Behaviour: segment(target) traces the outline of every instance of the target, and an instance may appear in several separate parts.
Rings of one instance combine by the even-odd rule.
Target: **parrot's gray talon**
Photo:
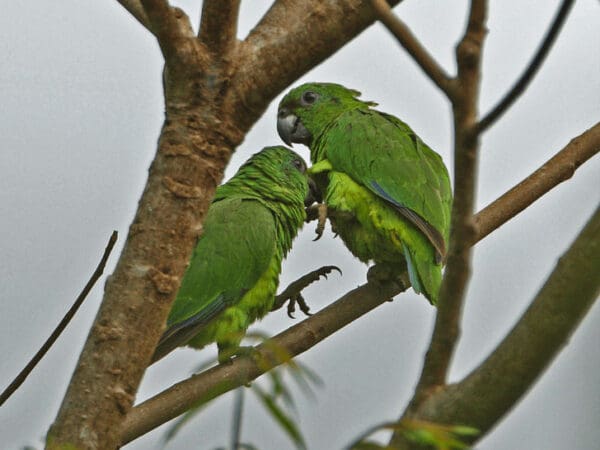
[[[308,316],[313,315],[309,312],[310,309],[301,293],[308,286],[319,279],[321,276],[325,277],[334,270],[342,274],[342,271],[336,266],[331,265],[329,266],[324,266],[305,275],[292,283],[280,294],[276,296],[271,311],[274,311],[281,308],[288,301],[287,313],[290,318],[294,319],[293,313],[296,311],[296,304],[303,313]]]

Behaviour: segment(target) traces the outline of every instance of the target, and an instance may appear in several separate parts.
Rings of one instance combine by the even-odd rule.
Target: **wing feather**
[[[337,170],[345,173],[380,197],[394,206],[400,214],[416,226],[427,238],[435,248],[439,261],[445,257],[449,229],[452,195],[448,174],[441,157],[420,140],[408,125],[393,116],[373,110],[355,109],[342,114],[328,130],[320,144],[332,165]]]
[[[271,212],[258,201],[240,198],[228,198],[212,203],[204,224],[204,232],[198,242],[167,321],[167,328],[160,340],[153,358],[154,362],[178,346],[183,345],[193,337],[207,324],[226,308],[238,302],[267,269],[275,251],[275,224]]]

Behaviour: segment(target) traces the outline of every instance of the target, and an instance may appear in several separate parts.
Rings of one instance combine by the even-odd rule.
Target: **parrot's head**
[[[307,176],[307,166],[302,157],[293,151],[283,146],[266,147],[247,160],[240,168],[236,176],[251,181],[254,189],[258,190],[263,198],[269,198],[286,203],[294,202],[298,204],[305,203],[312,204],[318,194],[313,181]]]
[[[313,142],[313,138],[317,138],[328,126],[334,120],[342,113],[352,109],[366,109],[377,104],[359,100],[360,92],[350,89],[338,84],[330,83],[306,83],[291,90],[282,100],[279,105],[278,112],[277,129],[281,138],[286,144],[301,143],[310,147]]]

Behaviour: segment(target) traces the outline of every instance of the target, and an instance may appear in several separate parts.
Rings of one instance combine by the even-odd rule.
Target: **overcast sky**
[[[3,144],[0,154],[0,279],[0,355],[0,388],[4,388],[45,340],[90,276],[113,229],[120,231],[120,245],[111,258],[111,272],[142,191],[163,118],[161,83],[162,58],[155,40],[114,1],[47,1],[5,2],[0,19],[0,136]],[[313,400],[295,388],[299,423],[311,450],[339,449],[372,425],[397,418],[413,392],[433,323],[434,311],[424,298],[408,292],[354,323],[299,358],[325,382]],[[459,379],[477,365],[509,330],[600,201],[600,159],[597,155],[569,180],[475,247],[475,267],[466,303],[462,337],[452,369],[452,380]],[[506,191],[600,118],[600,6],[596,0],[577,1],[561,36],[533,85],[505,117],[483,137],[478,196],[478,210]],[[600,308],[595,306],[546,374],[505,421],[477,446],[481,449],[592,449],[600,440],[600,355]],[[450,107],[447,102],[381,26],[376,24],[299,81],[336,81],[364,92],[362,98],[379,102],[380,109],[404,119],[452,168]],[[0,410],[0,441],[5,449],[37,446],[54,418],[102,295],[103,281],[98,284],[71,325],[19,391]],[[484,61],[481,109],[487,111],[518,76],[542,37],[559,1],[491,1]],[[284,266],[282,285],[323,264],[337,264],[345,272],[310,288],[305,294],[314,312],[365,280],[366,266],[356,261],[329,230],[318,243],[313,243],[314,225],[304,228]],[[454,46],[464,28],[466,1],[407,0],[395,9],[448,71],[454,72]],[[168,445],[168,449],[210,448],[228,443],[232,396],[226,395],[216,401]],[[198,352],[180,349],[146,372],[137,400],[141,400],[188,376],[196,365],[217,354],[213,347]],[[262,450],[291,449],[291,444],[249,394],[242,437]],[[275,130],[276,99],[233,156],[227,177],[255,151],[280,142]],[[242,39],[272,2],[243,0],[239,30]],[[295,323],[279,311],[251,329],[274,334]],[[133,450],[161,448],[165,425],[126,447]],[[199,18],[200,2],[180,2],[192,18]],[[295,149],[308,159],[307,149],[296,145]]]

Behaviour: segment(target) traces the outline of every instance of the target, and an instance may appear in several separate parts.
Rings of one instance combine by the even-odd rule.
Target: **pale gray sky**
[[[0,154],[1,251],[0,388],[4,388],[48,336],[91,274],[113,228],[124,238],[140,196],[162,122],[161,58],[156,41],[115,2],[44,1],[5,2],[0,20],[0,133],[3,150]],[[433,307],[409,291],[346,328],[299,358],[325,381],[314,399],[306,398],[295,388],[299,423],[311,450],[342,448],[369,426],[396,418],[413,391],[433,322]],[[565,183],[476,246],[475,267],[465,310],[462,339],[452,369],[453,380],[464,375],[482,360],[510,328],[600,201],[600,160],[597,156]],[[522,179],[600,117],[600,8],[596,0],[579,0],[549,58],[530,89],[511,110],[483,139],[478,204],[481,208]],[[600,308],[595,307],[549,370],[520,404],[477,448],[488,450],[515,449],[592,449],[600,440],[600,391],[598,387],[600,327]],[[380,25],[375,25],[301,80],[338,82],[362,91],[364,98],[379,102],[381,109],[405,119],[452,167],[450,109],[447,102]],[[100,282],[63,336],[18,392],[0,410],[0,441],[6,450],[39,443],[55,415],[102,295]],[[483,74],[482,111],[486,111],[505,92],[534,52],[559,2],[491,1]],[[345,273],[311,287],[305,294],[314,312],[365,280],[366,267],[353,258],[329,230],[319,243],[312,243],[313,225],[304,229],[284,266],[282,285],[322,264],[338,264]],[[440,2],[407,0],[396,10],[450,72],[454,71],[454,46],[464,27],[466,1]],[[232,395],[219,399],[168,445],[168,449],[209,448],[228,443]],[[142,400],[184,377],[216,351],[212,348],[201,351],[179,350],[147,372],[137,399]],[[254,400],[248,399],[242,438],[263,450],[291,449],[291,444]],[[226,174],[231,175],[243,160],[263,146],[281,143],[275,131],[276,100],[240,146]],[[244,37],[271,1],[243,0],[239,35]],[[251,328],[275,334],[294,323],[281,311]],[[160,449],[164,426],[127,446],[133,450]],[[200,2],[188,1],[180,3],[194,19],[199,16]],[[308,158],[305,147],[294,148]],[[111,257],[111,271],[119,251]]]

